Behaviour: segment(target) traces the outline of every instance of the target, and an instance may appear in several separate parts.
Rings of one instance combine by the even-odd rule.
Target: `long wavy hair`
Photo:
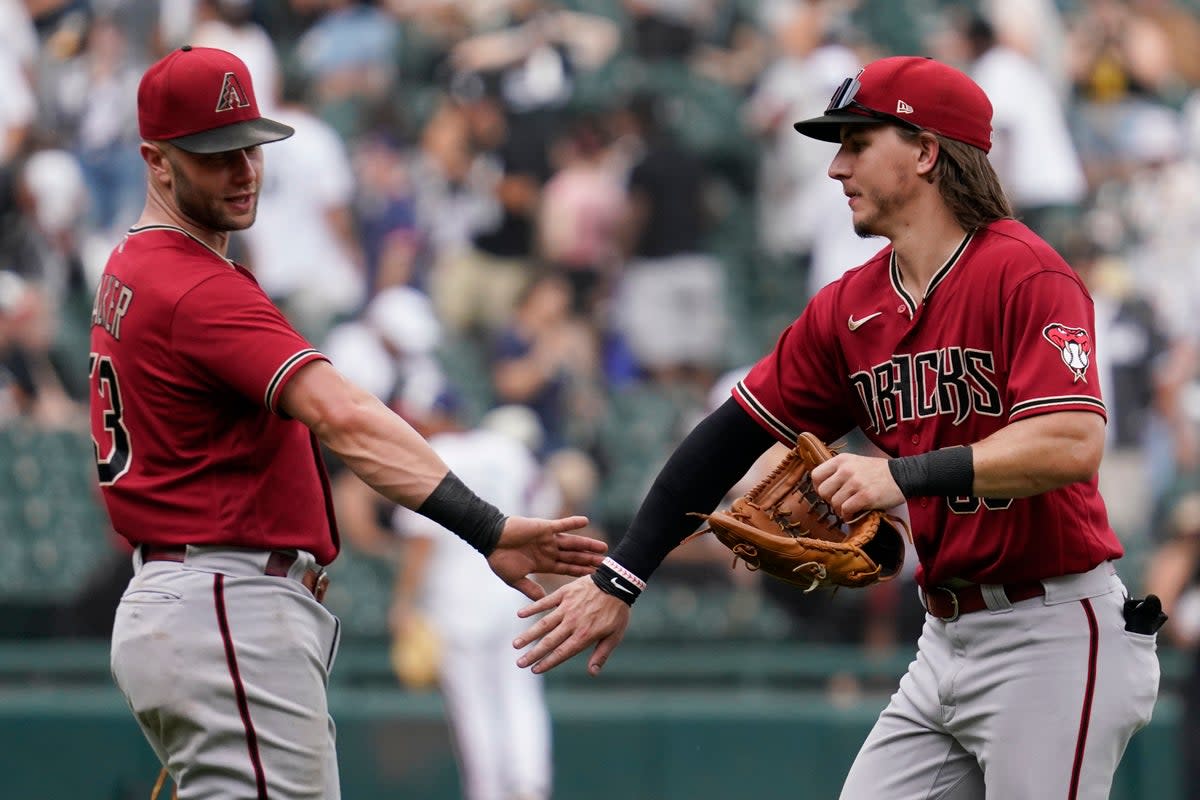
[[[939,142],[940,150],[936,164],[929,176],[929,180],[936,181],[942,198],[962,228],[969,231],[1000,219],[1014,218],[1013,209],[985,152],[977,147],[929,131]],[[922,132],[900,128],[900,134],[911,141],[917,139]]]

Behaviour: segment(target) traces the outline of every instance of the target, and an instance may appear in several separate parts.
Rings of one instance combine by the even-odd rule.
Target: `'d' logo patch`
[[[230,111],[235,109],[248,107],[250,103],[247,95],[234,72],[225,72],[215,111],[219,112]]]
[[[1080,380],[1087,381],[1085,373],[1091,362],[1092,347],[1089,334],[1085,329],[1066,326],[1059,323],[1052,323],[1044,328],[1042,332],[1045,339],[1058,349],[1064,363],[1073,373],[1075,383]]]

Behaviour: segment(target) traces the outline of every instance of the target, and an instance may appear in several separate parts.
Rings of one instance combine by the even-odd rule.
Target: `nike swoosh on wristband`
[[[623,585],[617,577],[613,577],[610,581],[613,586],[626,593],[633,594],[632,590],[627,587]]]
[[[850,331],[854,331],[870,320],[882,314],[882,311],[877,311],[858,320],[854,319],[853,315],[848,316],[848,327]]]

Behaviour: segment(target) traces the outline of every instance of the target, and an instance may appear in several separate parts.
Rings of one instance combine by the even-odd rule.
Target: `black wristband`
[[[599,567],[593,572],[591,576],[596,585],[603,591],[620,599],[631,606],[645,588],[645,582],[641,580],[610,558],[605,558]]]
[[[499,509],[478,496],[459,479],[453,472],[449,471],[439,484],[416,511],[451,531],[470,544],[486,556],[491,554],[499,540],[507,518]]]
[[[940,449],[921,454],[890,459],[888,465],[893,478],[905,497],[940,496],[955,497],[972,495],[974,480],[973,451],[970,446],[959,446]]]

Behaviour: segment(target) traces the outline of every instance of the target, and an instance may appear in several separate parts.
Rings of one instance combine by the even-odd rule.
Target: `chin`
[[[880,235],[870,222],[866,220],[861,221],[855,220],[853,223],[853,229],[857,236],[864,239],[876,237]]]

